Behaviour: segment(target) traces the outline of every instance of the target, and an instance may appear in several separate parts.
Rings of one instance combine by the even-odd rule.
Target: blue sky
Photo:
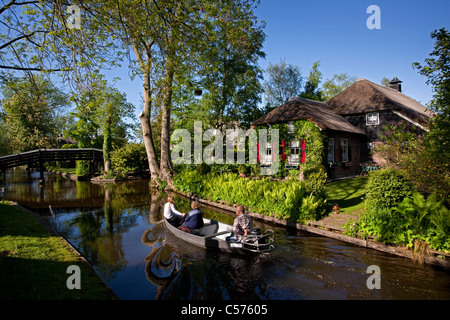
[[[258,17],[266,22],[266,30],[267,38],[265,44],[266,59],[259,64],[265,69],[270,62],[275,63],[283,59],[288,63],[297,65],[301,68],[303,75],[307,76],[312,65],[317,60],[321,61],[320,69],[325,80],[335,74],[344,72],[379,83],[384,76],[390,79],[396,76],[403,81],[402,92],[424,104],[432,98],[432,90],[426,84],[426,79],[411,67],[413,62],[423,62],[432,51],[434,42],[429,35],[432,31],[443,27],[450,28],[450,0],[411,1],[399,0],[394,1],[336,0],[303,1],[299,0],[262,0],[259,8],[255,11]],[[377,5],[381,12],[381,29],[368,29],[366,23],[371,14],[365,13],[370,5]]]
[[[403,0],[390,1],[380,0],[319,0],[315,1],[293,0],[261,0],[259,7],[255,11],[257,17],[266,23],[266,40],[264,46],[266,57],[260,61],[260,66],[265,70],[269,63],[277,63],[282,59],[287,63],[298,65],[301,69],[303,76],[306,78],[314,61],[321,60],[320,69],[323,74],[323,82],[337,73],[345,73],[379,83],[384,76],[390,79],[396,76],[403,81],[402,92],[425,105],[432,97],[432,90],[426,83],[426,79],[411,67],[413,62],[423,63],[433,49],[434,42],[430,35],[431,31],[444,27],[450,30],[450,0],[409,1]],[[139,79],[131,83],[125,72],[120,74],[114,71],[114,75],[123,77],[117,84],[118,89],[126,93],[129,100],[136,106],[137,114],[142,110],[141,89],[142,85]],[[370,5],[377,5],[381,12],[381,29],[367,29],[366,22],[371,15],[365,12]]]

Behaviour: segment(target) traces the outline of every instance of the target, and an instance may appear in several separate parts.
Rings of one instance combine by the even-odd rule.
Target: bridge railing
[[[53,161],[78,160],[86,160],[101,161],[103,158],[103,151],[99,149],[89,148],[82,148],[80,149],[42,149],[29,151],[21,153],[3,156],[0,156],[0,170],[5,170],[9,168],[25,165]]]

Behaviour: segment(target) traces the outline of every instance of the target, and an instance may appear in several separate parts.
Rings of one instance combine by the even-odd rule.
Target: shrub
[[[325,185],[327,177],[327,173],[325,168],[322,164],[312,169],[306,170],[304,172],[304,178],[306,190],[310,194],[318,196],[323,196],[325,189]]]
[[[90,164],[88,160],[80,160],[76,162],[76,175],[79,176],[86,176],[90,175]]]
[[[350,221],[345,227],[347,235],[364,237],[373,236],[383,243],[401,245],[421,252],[422,257],[418,257],[423,260],[423,255],[427,246],[437,250],[450,251],[450,212],[444,203],[444,199],[438,197],[436,193],[426,197],[416,191],[412,191],[409,183],[399,173],[392,170],[384,170],[371,174],[367,187],[366,211],[358,221]]]
[[[211,167],[207,164],[203,162],[201,164],[197,165],[196,169],[199,174],[204,175],[209,174],[207,173],[211,172]]]
[[[242,174],[248,174],[249,172],[249,171],[248,167],[244,164],[240,164],[238,167],[238,172]]]
[[[306,190],[306,185],[304,181],[300,181],[294,178],[283,181],[273,181],[266,178],[255,180],[241,179],[237,173],[227,173],[219,174],[209,173],[206,175],[201,175],[196,171],[184,171],[175,176],[173,182],[175,188],[180,191],[186,193],[195,193],[201,197],[214,201],[222,200],[234,204],[241,204],[256,212],[270,216],[274,216],[278,218],[301,222],[308,219],[315,219],[323,210],[325,200],[323,195],[317,195]]]
[[[376,210],[395,207],[397,205],[405,198],[412,196],[412,184],[397,170],[389,168],[377,171],[374,171],[370,173],[368,182],[366,186],[366,208],[369,210]]]
[[[443,199],[439,199],[435,193],[426,198],[418,192],[414,192],[412,198],[406,198],[396,207],[392,211],[398,213],[405,220],[405,234],[408,230],[408,246],[412,246],[415,239],[419,239],[428,243],[434,248],[438,250],[450,250],[450,212],[443,203]]]
[[[199,196],[203,196],[203,183],[201,174],[196,171],[197,170],[191,171],[186,170],[182,172],[175,175],[173,179],[173,184],[176,189],[184,193],[193,193]]]
[[[131,172],[142,175],[149,168],[148,163],[147,156],[144,144],[129,143],[129,144],[115,150],[111,154],[111,159],[112,171],[113,171],[125,177],[128,172]]]

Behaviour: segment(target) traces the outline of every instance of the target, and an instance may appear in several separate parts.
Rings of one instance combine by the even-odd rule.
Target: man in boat
[[[245,214],[244,206],[240,205],[236,207],[236,214],[237,216],[234,221],[233,228],[233,234],[231,237],[227,237],[227,241],[238,241],[242,240],[243,237],[249,233],[250,233],[253,228],[253,221],[252,217],[246,214]]]
[[[203,217],[202,212],[199,208],[199,204],[196,200],[191,203],[191,208],[192,208],[186,216],[182,225],[178,228],[186,232],[191,233],[192,230],[202,228],[204,225]]]
[[[182,223],[184,218],[185,218],[186,214],[182,213],[177,210],[176,210],[174,202],[174,197],[170,195],[169,195],[167,199],[167,202],[164,207],[164,217],[173,225],[177,227]]]

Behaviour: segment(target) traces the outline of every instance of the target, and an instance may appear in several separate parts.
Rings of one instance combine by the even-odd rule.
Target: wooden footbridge
[[[0,171],[3,172],[10,168],[27,165],[30,167],[35,166],[39,167],[40,179],[44,180],[44,163],[52,161],[82,160],[89,160],[90,162],[91,173],[93,176],[95,166],[93,165],[97,162],[103,161],[103,151],[99,149],[94,149],[92,148],[88,149],[42,149],[4,156],[0,156]]]

